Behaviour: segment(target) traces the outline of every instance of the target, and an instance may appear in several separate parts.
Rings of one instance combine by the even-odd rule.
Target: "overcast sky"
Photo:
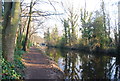
[[[42,11],[47,11],[55,13],[65,13],[64,10],[65,8],[70,7],[71,4],[73,6],[75,11],[79,11],[80,9],[85,7],[85,0],[49,0],[52,2],[53,6],[50,5],[48,0],[40,0],[38,1],[43,1],[43,2],[45,1],[49,3],[41,3],[37,5],[36,4],[37,9],[44,10]],[[107,13],[109,13],[111,18],[111,23],[113,26],[115,22],[113,21],[117,20],[118,16],[118,7],[117,9],[118,1],[120,0],[103,0],[105,1],[105,5]],[[51,16],[51,19],[47,19],[45,23],[46,27],[50,27],[51,28],[55,26],[56,23],[57,25],[60,30],[59,30],[61,34],[62,27],[61,26],[63,25],[61,25],[59,17],[63,16],[65,15],[61,15],[59,16]],[[86,7],[87,11],[92,12],[98,10],[99,10],[101,2],[101,0],[86,0]],[[25,1],[28,2],[28,0]],[[63,5],[61,3],[62,1]],[[64,8],[63,6],[64,4]]]

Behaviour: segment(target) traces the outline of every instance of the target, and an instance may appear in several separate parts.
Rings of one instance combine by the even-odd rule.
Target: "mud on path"
[[[23,60],[22,58],[23,64],[24,64],[26,68],[25,69],[25,79],[63,79],[63,73],[62,71],[55,62],[45,55],[40,49],[33,47],[31,47],[28,52],[29,53],[27,53],[23,55]]]

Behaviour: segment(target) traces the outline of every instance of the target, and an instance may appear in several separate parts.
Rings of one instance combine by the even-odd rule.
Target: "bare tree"
[[[41,1],[35,0],[36,1],[31,0],[30,6],[29,4],[25,4],[23,11],[23,14],[21,14],[21,17],[27,17],[28,19],[27,23],[26,28],[25,40],[23,46],[23,50],[26,51],[27,47],[27,43],[29,36],[31,36],[34,32],[31,33],[29,32],[31,28],[31,23],[34,17],[35,18],[36,18],[40,20],[41,22],[40,17],[44,17],[54,15],[62,15],[58,13],[59,14],[53,13],[55,12],[52,13],[48,11],[43,11],[36,8],[35,6],[39,4]],[[56,10],[52,3],[53,2],[49,0],[47,4],[53,5],[51,6],[55,9],[53,10]],[[38,30],[40,28],[34,28],[34,31]],[[24,5],[23,3],[22,5]]]
[[[23,50],[26,51],[27,49],[27,42],[28,44],[27,40],[28,42],[28,37],[30,26],[31,19],[33,4],[34,6],[33,0],[31,0],[29,13],[29,17],[27,26],[27,30],[25,40],[23,47]]]

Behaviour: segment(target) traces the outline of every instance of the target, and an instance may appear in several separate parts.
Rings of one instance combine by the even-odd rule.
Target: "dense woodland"
[[[2,67],[3,68],[2,73],[3,79],[23,79],[24,74],[23,74],[22,70],[24,66],[21,61],[22,57],[22,54],[26,52],[29,48],[31,46],[33,46],[32,37],[35,33],[36,34],[38,29],[42,28],[43,24],[47,18],[51,16],[52,15],[61,15],[61,13],[59,13],[45,12],[38,9],[36,7],[37,4],[42,3],[42,4],[46,3],[50,5],[56,10],[54,6],[52,1],[48,0],[48,3],[44,1],[33,0],[29,3],[24,3],[24,1],[16,0],[16,2],[13,1],[15,0],[11,0],[11,2],[5,2],[0,0],[0,36],[1,40],[0,41],[0,45],[2,48],[0,51],[1,55]],[[61,22],[63,26],[63,33],[61,37],[58,33],[59,29],[56,24],[55,26],[52,30],[52,32],[50,32],[50,28],[45,28],[47,29],[45,33],[44,34],[45,43],[49,46],[53,46],[63,48],[75,49],[85,51],[98,51],[106,53],[112,53],[119,54],[120,52],[120,27],[117,22],[116,25],[112,30],[111,27],[109,13],[106,12],[105,3],[104,5],[104,0],[101,0],[101,9],[94,12],[89,12],[85,9],[87,8],[79,9],[80,13],[76,13],[72,7],[65,9],[66,13],[66,17],[61,19]],[[114,31],[114,37],[110,37],[111,31]],[[78,31],[81,32],[81,35],[78,35]],[[34,22],[38,23],[35,26]],[[81,26],[78,25],[81,24]]]

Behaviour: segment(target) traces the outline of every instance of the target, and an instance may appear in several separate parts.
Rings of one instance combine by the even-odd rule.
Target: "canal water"
[[[98,54],[92,54],[84,53],[76,51],[69,50],[65,50],[53,48],[47,48],[46,51],[45,51],[48,56],[58,63],[59,67],[63,70],[65,75],[65,79],[120,79],[120,57],[116,56],[118,57],[107,56]]]

